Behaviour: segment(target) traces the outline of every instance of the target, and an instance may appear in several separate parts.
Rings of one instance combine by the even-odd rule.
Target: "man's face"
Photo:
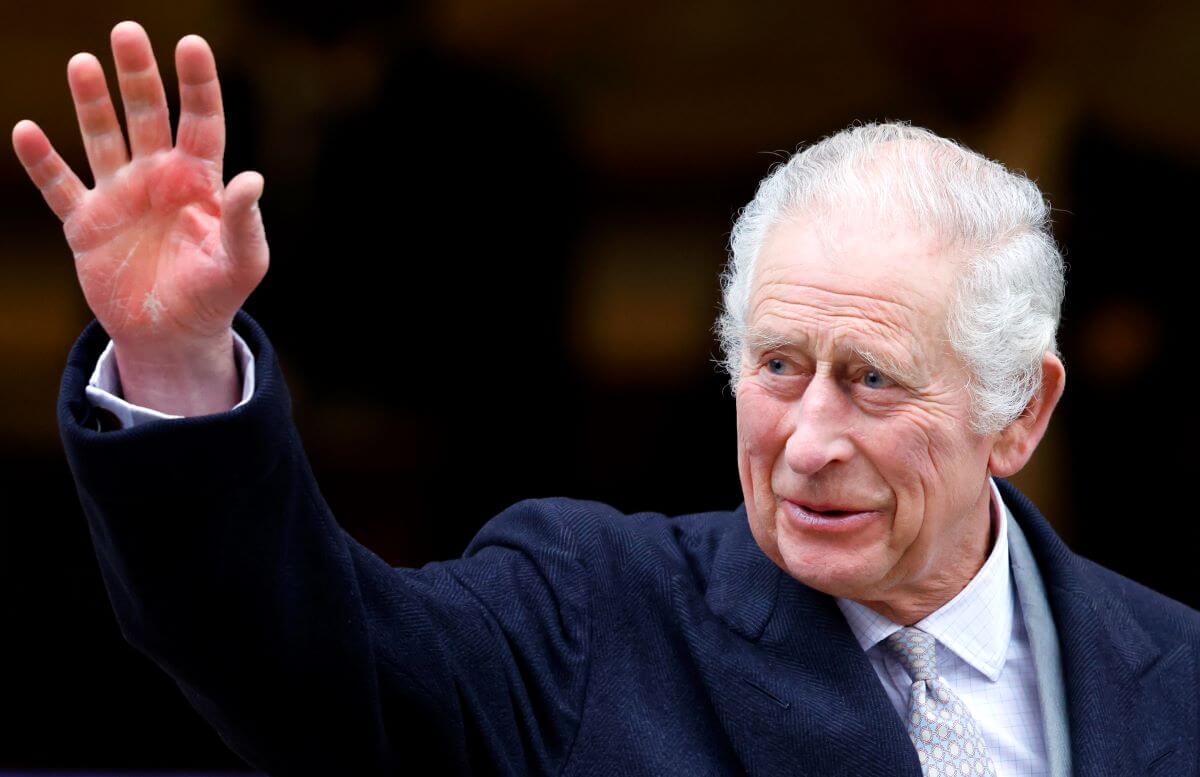
[[[828,594],[865,601],[935,592],[941,583],[974,575],[986,540],[989,491],[986,465],[995,436],[978,436],[970,427],[969,373],[947,343],[946,318],[958,266],[951,252],[908,226],[882,227],[857,218],[824,219],[819,230],[812,219],[793,218],[773,228],[759,256],[747,322],[750,328],[737,395],[739,470],[752,533],[765,553],[795,579]]]

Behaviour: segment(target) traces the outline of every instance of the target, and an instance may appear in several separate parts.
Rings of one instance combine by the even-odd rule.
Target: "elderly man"
[[[112,602],[126,638],[160,664],[236,752],[271,773],[403,774],[431,757],[432,773],[643,775],[1111,775],[1200,773],[1199,614],[1070,553],[1031,503],[1003,480],[1029,461],[1065,386],[1055,338],[1063,292],[1063,263],[1048,232],[1046,203],[1033,183],[947,140],[903,124],[853,127],[799,153],[766,177],[734,228],[720,329],[737,401],[739,467],[745,502],[738,510],[679,517],[623,515],[604,505],[559,499],[519,503],[487,523],[458,560],[394,570],[340,531],[306,464],[273,348],[260,327],[238,308],[267,271],[267,245],[256,203],[264,181],[250,172],[222,184],[223,123],[213,55],[202,39],[189,35],[176,48],[182,107],[175,146],[149,41],[137,24],[118,24],[112,42],[130,132],[127,153],[98,60],[77,54],[67,70],[96,184],[87,190],[31,121],[14,128],[15,151],[64,225],[86,299],[97,317],[71,351],[58,406],[63,438]]]

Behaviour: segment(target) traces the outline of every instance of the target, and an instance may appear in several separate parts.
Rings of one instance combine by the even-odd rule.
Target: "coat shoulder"
[[[746,518],[743,509],[678,515],[650,512],[627,513],[602,502],[559,497],[520,501],[487,523],[468,547],[468,555],[477,547],[514,534],[525,536],[541,535],[541,541],[551,538],[569,547],[574,556],[597,577],[619,576],[628,586],[682,574],[693,578],[703,587],[715,560],[722,548],[739,541],[739,532],[745,530]]]
[[[996,482],[1006,503],[1025,533],[1047,583],[1065,590],[1080,593],[1095,602],[1095,606],[1119,611],[1138,623],[1155,638],[1178,643],[1182,641],[1200,648],[1200,612],[1098,563],[1076,553],[1067,547],[1033,503],[1010,483],[998,478]]]
[[[1082,567],[1096,582],[1109,590],[1126,605],[1131,616],[1137,620],[1147,632],[1160,639],[1164,644],[1178,644],[1182,641],[1200,649],[1200,612],[1182,603],[1086,558],[1078,557]]]

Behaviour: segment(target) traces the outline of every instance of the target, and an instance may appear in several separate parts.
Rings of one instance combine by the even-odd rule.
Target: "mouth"
[[[780,502],[784,512],[800,529],[836,533],[854,531],[882,516],[882,512],[875,509],[848,505],[810,502],[799,502],[781,498]]]

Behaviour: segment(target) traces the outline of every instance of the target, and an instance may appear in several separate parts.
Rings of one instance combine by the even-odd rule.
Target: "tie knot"
[[[885,643],[901,663],[914,682],[934,680],[937,676],[937,667],[934,637],[915,627],[905,627],[885,638]]]

